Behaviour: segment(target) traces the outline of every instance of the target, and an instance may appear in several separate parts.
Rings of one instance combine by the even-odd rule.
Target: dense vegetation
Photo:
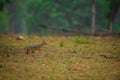
[[[92,0],[49,0],[18,0],[20,1],[12,0],[0,0],[0,33],[10,33],[8,32],[15,33],[22,33],[31,34],[31,33],[47,35],[45,34],[68,34],[73,32],[82,33],[90,33],[91,31],[92,19],[91,21],[92,15]],[[120,22],[119,9],[120,1],[118,0],[95,0],[96,10],[96,24],[95,22],[96,28],[96,33],[105,33],[111,30],[116,33],[120,31]],[[113,22],[114,27],[109,29],[110,23],[112,23]],[[111,15],[113,15],[114,13],[114,15],[111,21]],[[42,25],[47,26],[47,28],[42,26]]]

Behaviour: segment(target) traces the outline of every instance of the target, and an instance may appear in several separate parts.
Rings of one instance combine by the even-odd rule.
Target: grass
[[[116,37],[86,37],[80,36],[76,37],[54,36],[27,36],[23,35],[25,38],[25,40],[16,40],[16,36],[19,36],[17,35],[0,35],[0,80],[120,80],[120,51],[119,46],[120,48],[120,38]],[[42,47],[41,52],[41,54],[37,54],[25,55],[25,51],[24,48],[28,46],[41,43],[44,39],[48,44],[47,46]],[[101,54],[110,57],[110,59],[108,59],[102,56],[100,56]],[[9,57],[5,55],[9,53]]]

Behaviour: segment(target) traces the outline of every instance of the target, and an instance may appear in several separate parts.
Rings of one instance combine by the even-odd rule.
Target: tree
[[[115,20],[115,18],[118,12],[120,5],[120,0],[108,0],[110,4],[109,3],[110,12],[108,14],[108,18],[109,22],[108,24],[109,30],[108,32],[111,36],[112,33]]]
[[[95,33],[95,24],[96,18],[95,20],[96,16],[96,11],[95,0],[92,0],[92,25],[91,34],[94,35]]]

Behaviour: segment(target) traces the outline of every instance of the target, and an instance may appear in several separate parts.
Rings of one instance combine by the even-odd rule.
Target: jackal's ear
[[[44,39],[42,43],[47,45],[46,41]]]

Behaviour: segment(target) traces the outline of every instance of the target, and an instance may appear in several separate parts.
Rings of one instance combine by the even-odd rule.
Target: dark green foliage
[[[85,25],[87,24],[80,21],[84,21],[84,19],[81,19],[85,17],[86,17],[90,16],[92,14],[88,14],[91,13],[89,2],[85,3],[86,2],[78,0],[76,1],[71,1],[68,5],[68,1],[66,0],[64,1],[45,1],[37,2],[39,1],[30,2],[28,6],[26,7],[30,8],[28,10],[30,11],[31,15],[27,20],[28,20],[27,23],[32,23],[32,25],[30,24],[29,26],[32,30],[29,32],[42,32],[43,29],[39,26],[42,24],[45,24],[52,27],[56,27],[68,29],[72,29],[72,28],[76,29],[76,26],[78,29],[81,25]],[[64,32],[57,30],[52,29],[51,31],[52,33],[60,31],[58,32],[60,33],[64,33]],[[89,23],[90,18],[91,17],[89,17],[88,21],[87,18],[86,19]],[[85,8],[82,8],[82,6],[83,6],[86,5]],[[49,35],[50,32],[46,29],[47,30],[46,33],[48,32]],[[34,28],[34,29],[31,28],[35,27]],[[42,2],[43,4],[40,3]],[[82,28],[84,28],[83,26]]]
[[[9,30],[9,26],[8,28],[9,22],[9,16],[7,14],[8,11],[6,9],[9,2],[9,0],[0,0],[0,33],[7,33]]]
[[[37,34],[43,35],[58,34],[72,34],[75,32],[68,32],[62,31],[62,29],[64,29],[75,30],[76,32],[89,33],[90,33],[91,29],[91,21],[92,11],[91,0],[86,1],[84,0],[44,0],[18,0],[20,1],[12,0],[0,0],[0,3],[4,4],[4,8],[0,7],[1,8],[0,17],[0,33],[5,33],[10,31],[10,30],[15,32],[13,33],[18,33]],[[107,32],[108,28],[107,29],[108,22],[108,18],[109,14],[111,11],[110,9],[112,5],[114,5],[117,3],[119,3],[119,0],[100,0],[96,0],[96,11],[97,9],[96,16],[96,33]],[[113,30],[119,32],[120,30],[118,26],[119,20],[118,18],[116,25],[117,26],[113,28]],[[47,25],[45,26],[41,26],[42,24]],[[61,30],[60,29],[55,29],[56,28],[61,28]],[[54,29],[51,27],[55,27]],[[13,21],[13,22],[11,21],[12,19]],[[9,9],[11,8],[12,10]],[[12,23],[12,27],[11,25]],[[119,15],[118,16],[119,18]],[[12,16],[14,17],[11,17]],[[46,27],[47,26],[49,27]],[[11,30],[12,29],[14,30]]]
[[[3,10],[4,6],[3,2],[0,2],[0,11],[2,11]]]
[[[8,32],[9,28],[8,27],[8,17],[5,12],[0,12],[0,33],[4,33]]]

